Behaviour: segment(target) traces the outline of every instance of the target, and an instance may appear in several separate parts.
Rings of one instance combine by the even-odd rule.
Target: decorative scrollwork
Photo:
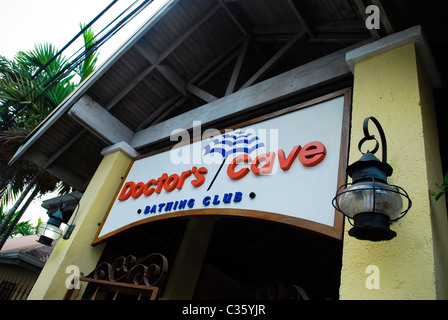
[[[368,117],[364,119],[363,126],[363,130],[364,136],[359,142],[358,146],[358,150],[363,154],[364,154],[361,149],[364,142],[371,140],[375,140],[376,144],[373,150],[371,151],[367,151],[373,154],[374,154],[378,151],[379,147],[379,143],[377,139],[376,140],[375,135],[371,135],[368,128],[369,120],[371,120],[375,125],[380,135],[381,140],[382,144],[382,162],[388,163],[387,162],[387,143],[385,135],[382,127],[378,120],[374,117]]]
[[[127,257],[120,256],[111,264],[107,262],[100,263],[96,268],[91,275],[92,278],[100,280],[108,280],[114,282],[124,282],[138,285],[155,286],[161,283],[165,280],[168,269],[168,261],[165,256],[158,253],[153,253],[142,259],[138,259],[134,256],[130,255]]]

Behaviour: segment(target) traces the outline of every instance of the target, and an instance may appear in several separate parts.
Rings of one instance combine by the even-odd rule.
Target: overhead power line
[[[16,119],[17,119],[32,105],[47,94],[53,87],[57,85],[60,80],[63,79],[72,72],[78,66],[110,39],[120,30],[125,26],[136,16],[146,8],[154,0],[145,0],[134,9],[130,11],[139,0],[136,0],[124,10],[91,39],[89,43],[90,47],[86,51],[84,46],[79,49],[68,59],[69,61],[65,67],[44,84],[38,83],[44,87],[44,90],[35,98],[29,103],[24,105],[16,110],[9,120],[5,127],[8,127]],[[114,0],[99,14],[90,22],[51,59],[32,76],[32,80],[42,72],[59,56],[71,45],[106,12],[119,0]],[[36,88],[27,93],[24,97],[29,96]],[[125,15],[122,19],[117,22],[116,21]],[[108,27],[111,29],[107,31]],[[104,36],[100,34],[105,33]],[[82,52],[78,54],[81,50]]]
[[[118,0],[114,0],[99,14],[90,22],[72,39],[60,50],[59,50],[57,54],[48,61],[45,65],[38,69],[32,77],[33,80],[37,75],[38,75],[46,68],[58,57],[74,42],[87,30],[92,26],[95,21],[96,21],[114,5]]]

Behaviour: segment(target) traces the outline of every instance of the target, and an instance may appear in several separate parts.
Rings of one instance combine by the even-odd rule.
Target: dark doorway
[[[339,290],[342,253],[342,241],[336,240],[303,230],[283,225],[260,220],[237,218],[218,218],[215,224],[194,296],[195,299],[243,299],[266,298],[266,292],[262,292],[269,285],[275,284],[283,285],[285,289],[293,285],[303,288],[309,299],[339,299]]]
[[[310,300],[339,299],[339,291],[342,254],[342,241],[287,225],[249,218],[221,217],[216,218],[193,298],[214,300],[223,299],[241,300],[248,299],[275,299],[280,297],[282,292],[274,293],[272,297],[267,296],[265,290],[268,286],[275,291],[295,286],[303,289]],[[180,218],[153,222],[130,229],[113,237],[108,241],[100,261],[113,261],[119,256],[127,256],[131,254],[141,258],[155,252],[163,254],[169,260],[170,272],[173,265],[189,218]]]

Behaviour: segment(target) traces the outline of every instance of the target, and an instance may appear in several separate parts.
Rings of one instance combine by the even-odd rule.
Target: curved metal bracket
[[[358,145],[358,150],[363,154],[365,153],[361,151],[362,144],[367,141],[371,140],[375,140],[376,142],[375,148],[371,151],[368,150],[367,152],[372,152],[370,153],[374,154],[378,151],[379,147],[379,143],[375,136],[370,134],[368,128],[368,124],[370,119],[376,126],[380,135],[382,145],[382,162],[387,163],[387,144],[385,135],[383,130],[378,120],[374,117],[368,117],[364,119],[363,126],[364,137],[361,139]]]

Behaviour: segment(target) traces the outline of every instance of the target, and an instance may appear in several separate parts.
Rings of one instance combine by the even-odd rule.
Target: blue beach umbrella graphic
[[[204,156],[210,154],[219,154],[224,158],[218,170],[208,188],[207,191],[210,189],[219,173],[226,160],[228,156],[235,155],[238,153],[243,153],[249,155],[256,151],[260,148],[266,146],[259,138],[259,137],[252,133],[240,130],[231,133],[227,133],[222,135],[215,139],[204,147]]]

